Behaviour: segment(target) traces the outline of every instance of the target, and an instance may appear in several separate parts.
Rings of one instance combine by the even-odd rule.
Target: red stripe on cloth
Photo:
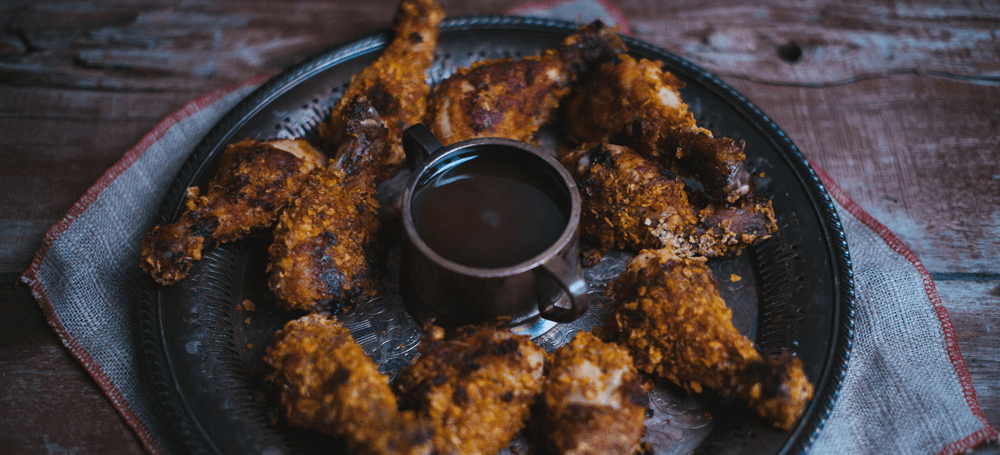
[[[621,32],[626,35],[632,35],[632,31],[628,20],[626,17],[616,5],[605,0],[590,0],[597,4],[611,15],[614,19]],[[524,15],[531,10],[550,10],[564,3],[568,3],[575,0],[554,0],[550,1],[544,1],[528,3],[519,6],[512,9],[508,10],[508,14],[515,15]]]
[[[87,190],[84,196],[80,198],[63,218],[48,230],[31,264],[20,279],[29,285],[33,295],[44,313],[48,322],[53,328],[63,343],[91,375],[126,421],[132,427],[147,450],[154,454],[160,454],[164,451],[156,444],[149,431],[129,407],[127,402],[98,364],[92,359],[88,352],[71,337],[59,318],[40,283],[37,274],[48,252],[61,235],[66,232],[73,223],[100,195],[109,186],[143,156],[148,149],[159,140],[173,127],[190,116],[203,110],[227,95],[241,89],[261,84],[271,76],[263,75],[212,92],[189,103],[160,122],[117,162],[103,174],[99,180]]]
[[[129,407],[127,402],[98,364],[92,359],[87,351],[83,348],[71,337],[56,315],[52,306],[37,280],[35,279],[30,283],[34,295],[44,313],[48,321],[64,344],[90,374],[98,384],[125,420],[133,429],[145,448],[154,455],[163,454],[163,450],[154,440],[148,429]]]
[[[912,251],[890,230],[866,212],[841,190],[837,184],[814,163],[810,163],[832,197],[850,213],[867,227],[878,233],[888,246],[911,262],[922,278],[925,292],[933,306],[943,329],[947,351],[954,368],[959,377],[967,403],[974,416],[980,420],[985,427],[968,436],[945,446],[939,455],[952,455],[962,453],[984,441],[998,438],[998,434],[987,421],[978,403],[976,392],[960,349],[954,329],[947,310],[943,305],[931,275]]]

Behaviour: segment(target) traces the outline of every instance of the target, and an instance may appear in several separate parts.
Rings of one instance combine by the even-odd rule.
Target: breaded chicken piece
[[[632,454],[640,451],[648,396],[646,389],[641,383],[631,357],[625,349],[617,345],[603,342],[589,332],[578,332],[572,342],[559,348],[551,355],[546,367],[547,375],[543,393],[545,414],[542,426],[550,451],[555,454],[592,455]]]
[[[566,39],[559,50],[547,50],[542,55],[526,57],[516,61],[508,58],[474,63],[470,68],[460,69],[437,87],[432,95],[425,122],[438,139],[445,145],[476,137],[501,137],[530,142],[540,127],[551,120],[562,98],[569,94],[571,83],[599,62],[613,59],[626,51],[625,45],[615,31],[597,21]]]
[[[386,131],[368,100],[357,96],[348,107],[353,116],[345,129],[348,138],[341,145],[338,155],[327,168],[320,168],[312,173],[305,188],[282,215],[274,233],[274,240],[269,249],[269,285],[280,303],[287,308],[314,311],[331,310],[333,305],[374,295],[381,274],[378,265],[380,250],[377,240],[379,227],[378,204],[374,197],[376,176],[389,149]]]
[[[527,337],[516,335],[504,329],[472,326],[461,328],[455,337],[449,340],[428,340],[421,348],[421,356],[398,377],[396,387],[408,405],[432,422],[434,430],[434,445],[440,453],[477,454],[494,454],[509,444],[511,440],[524,426],[529,416],[529,409],[542,389],[545,352]]]
[[[677,255],[714,257],[738,254],[747,246],[774,233],[777,227],[770,201],[744,198],[733,207],[711,205],[699,211],[688,200],[684,182],[671,172],[626,147],[607,144],[586,144],[562,157],[561,161],[574,177],[581,194],[582,210],[580,225],[583,233],[597,242],[597,248],[605,252],[612,247],[640,249],[670,248]]]
[[[664,250],[643,250],[627,264],[626,270],[611,284],[608,293],[615,305],[608,327],[616,342],[629,349],[640,371],[674,382],[690,392],[700,393],[703,389],[714,389],[723,394],[733,393],[778,428],[789,431],[803,413],[813,394],[813,387],[804,374],[800,360],[787,354],[777,357],[762,358],[751,341],[742,336],[732,325],[730,310],[720,296],[715,279],[702,258],[683,258]]]
[[[210,179],[206,196],[200,196],[199,187],[187,188],[187,211],[173,224],[155,227],[143,237],[140,247],[140,266],[160,284],[167,285],[176,283],[187,275],[191,266],[202,257],[202,251],[218,244],[238,240],[251,231],[272,225],[290,199],[299,193],[304,186],[308,174],[327,160],[324,155],[303,140],[275,140],[264,142],[249,139],[228,145],[221,158],[218,172]]]
[[[398,411],[396,398],[386,376],[380,373],[376,365],[355,341],[349,330],[339,324],[335,319],[317,314],[312,314],[289,322],[276,333],[262,360],[271,369],[265,378],[277,391],[281,414],[289,425],[316,430],[342,438],[358,453],[363,455],[402,454],[431,454],[431,428],[411,411]]]
[[[601,63],[567,102],[568,138],[579,143],[596,142],[608,142],[630,146],[646,158],[655,160],[676,172],[696,179],[703,185],[707,194],[721,200],[731,203],[748,194],[752,188],[752,179],[746,168],[746,159],[743,142],[725,138],[714,138],[710,130],[697,126],[693,115],[680,97],[680,90],[685,85],[671,73],[662,71],[662,63],[623,55],[617,63]]]
[[[696,232],[698,220],[687,198],[684,182],[626,147],[606,144],[588,144],[560,158],[563,165],[573,174],[582,198],[582,208],[580,224],[583,233],[597,241],[599,249],[606,251],[614,247],[639,249],[644,248],[668,247],[692,254],[697,246],[687,240]]]
[[[351,115],[348,111],[350,101],[359,95],[369,99],[388,129],[388,140],[391,146],[391,150],[378,174],[378,180],[388,177],[406,161],[401,140],[403,130],[420,122],[425,113],[430,89],[425,76],[431,66],[439,34],[438,26],[445,16],[441,7],[433,0],[401,0],[392,24],[392,40],[375,62],[352,77],[348,89],[333,110],[328,123],[319,125],[319,132],[324,141],[334,146],[343,142],[343,135]]]

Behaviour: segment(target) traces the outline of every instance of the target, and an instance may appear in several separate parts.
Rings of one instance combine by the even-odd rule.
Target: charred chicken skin
[[[693,115],[680,97],[679,90],[685,86],[675,75],[663,71],[660,62],[623,55],[616,63],[601,63],[567,102],[568,138],[579,143],[594,142],[608,142],[630,146],[645,157],[659,162],[677,173],[697,179],[704,187],[707,194],[717,199],[731,203],[752,192],[752,179],[747,169],[743,141],[713,137],[711,131],[697,126]]]
[[[264,361],[271,369],[265,378],[277,391],[281,415],[290,425],[319,431],[342,438],[358,453],[365,455],[406,454],[431,454],[431,428],[411,411],[398,412],[397,401],[386,376],[380,373],[376,365],[353,339],[351,332],[332,318],[317,314],[313,314],[289,322],[277,332],[264,357]]]
[[[597,248],[604,251],[613,247],[638,249],[653,248],[668,248],[678,255],[716,257],[737,254],[747,246],[774,233],[777,228],[770,202],[747,197],[730,207],[720,203],[698,210],[690,203],[685,190],[685,183],[670,171],[626,147],[606,144],[588,144],[563,156],[560,160],[574,176],[582,197],[581,231],[597,243]]]
[[[751,408],[778,428],[788,431],[804,412],[808,401],[813,396],[813,387],[803,372],[800,359],[786,355],[764,358],[756,351],[751,341],[742,336],[732,324],[731,311],[720,297],[715,279],[702,258],[683,258],[664,249],[642,251],[628,263],[625,271],[611,284],[608,293],[616,302],[608,327],[615,341],[629,349],[639,370],[679,385],[688,391],[698,393],[705,389],[714,389],[723,394],[731,394],[747,402]]]
[[[353,115],[345,129],[348,139],[341,143],[337,156],[327,168],[318,168],[310,176],[304,189],[283,213],[274,232],[274,240],[269,249],[270,288],[286,308],[313,311],[324,311],[332,309],[331,305],[374,295],[380,276],[378,262],[380,255],[377,239],[379,230],[378,205],[374,197],[376,177],[389,150],[387,131],[369,102],[364,97],[356,97],[346,110]]]
[[[578,332],[572,342],[556,350],[549,359],[544,390],[544,408],[543,429],[551,453],[571,455],[626,455],[640,452],[648,396],[627,350],[617,345],[603,342],[591,333]]]
[[[438,25],[444,17],[443,9],[433,0],[403,0],[398,7],[392,26],[392,41],[374,63],[353,77],[346,92],[333,110],[328,123],[319,125],[319,133],[326,142],[334,147],[345,141],[343,135],[352,116],[349,104],[356,96],[363,96],[369,100],[388,129],[388,139],[391,149],[378,176],[380,180],[390,176],[405,160],[401,139],[403,130],[420,122],[425,113],[430,89],[425,76],[431,65],[439,34]]]
[[[203,251],[218,244],[238,240],[251,231],[272,225],[290,199],[301,191],[310,172],[327,159],[304,140],[274,140],[265,142],[249,139],[229,145],[222,155],[218,171],[211,179],[205,196],[200,196],[199,187],[187,188],[187,211],[173,224],[155,227],[145,235],[140,246],[140,266],[161,285],[173,284],[185,277],[194,263],[201,259]]]
[[[465,327],[451,340],[432,336],[421,346],[421,356],[399,376],[396,387],[406,406],[401,410],[387,376],[380,373],[376,365],[355,341],[349,331],[330,316],[312,314],[289,322],[275,336],[263,359],[270,369],[265,379],[276,389],[281,414],[289,425],[316,430],[342,438],[359,454],[493,454],[505,447],[527,421],[530,406],[542,389],[545,352],[527,338],[493,327]]]
[[[698,220],[686,196],[684,182],[626,147],[606,144],[590,144],[578,149],[562,157],[561,161],[574,177],[582,199],[581,230],[598,243],[598,248],[605,251],[613,247],[638,249],[652,247],[669,247],[692,254],[695,246],[687,240],[696,231]]]
[[[417,360],[406,369],[397,381],[397,389],[411,407],[418,409],[420,414],[432,422],[434,445],[442,453],[477,454],[494,454],[509,444],[511,439],[523,428],[529,416],[529,409],[542,389],[545,352],[526,337],[516,335],[506,330],[483,326],[460,328],[455,338],[426,341]]]
[[[425,73],[430,66],[439,33],[437,26],[444,17],[443,11],[434,0],[402,0],[393,21],[393,40],[375,62],[353,77],[345,94],[334,108],[328,123],[320,125],[320,135],[336,153],[327,169],[319,169],[311,176],[306,189],[282,217],[270,250],[270,287],[285,307],[315,311],[329,310],[331,304],[374,295],[380,274],[376,266],[379,257],[378,236],[378,204],[374,198],[376,182],[389,176],[405,159],[401,143],[402,131],[418,121],[425,112],[429,87],[425,81]]]
[[[560,102],[570,91],[570,84],[600,61],[614,60],[627,49],[612,28],[596,22],[581,29],[580,33],[567,38],[559,50],[549,50],[540,55],[514,60],[509,58],[477,62],[470,67],[461,69],[444,81],[434,90],[424,122],[445,146],[462,140],[480,137],[500,137],[531,142],[539,128],[551,120]]]

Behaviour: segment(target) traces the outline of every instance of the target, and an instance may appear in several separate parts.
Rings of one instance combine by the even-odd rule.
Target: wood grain
[[[167,95],[138,92],[107,92],[72,89],[12,87],[0,86],[0,129],[3,139],[0,149],[0,192],[8,201],[0,206],[0,231],[5,233],[4,248],[0,249],[0,276],[15,276],[26,269],[48,228],[62,218],[72,206],[101,176],[162,119],[201,93],[181,91]]]
[[[721,0],[623,0],[615,3],[630,20],[635,36],[676,53],[722,77],[772,117],[814,163],[828,173],[853,200],[902,238],[937,279],[938,289],[949,312],[986,418],[995,427],[1000,427],[1000,335],[996,309],[1000,301],[1000,85],[1000,6],[997,2],[945,1],[768,0],[750,5]],[[0,453],[142,453],[144,449],[91,378],[61,344],[26,288],[12,283],[28,265],[44,234],[103,173],[163,118],[201,94],[262,74],[272,75],[326,48],[388,27],[397,0],[303,0],[292,2],[257,0],[9,1],[0,3],[0,219],[0,379]],[[474,2],[441,1],[448,15],[499,14],[526,2],[521,0]],[[978,446],[973,453],[1000,454],[1000,444]]]
[[[118,91],[168,91],[218,88],[261,74],[273,74],[329,47],[388,27],[395,2],[342,2],[312,1],[278,2],[259,0],[248,2],[221,2],[217,3],[157,1],[135,2],[12,2],[0,11],[0,18],[8,18],[0,54],[0,69],[8,84]],[[470,9],[461,2],[442,2],[449,14],[498,14],[509,8],[503,3]]]
[[[1000,80],[1000,53],[996,24],[1000,18],[1000,5],[952,1],[950,5],[927,1],[899,2],[814,2],[776,1],[763,5],[740,5],[719,1],[681,1],[665,3],[641,2],[622,4],[623,12],[630,18],[637,37],[661,45],[720,75],[769,83],[813,86],[842,84],[886,75],[915,73],[994,83]]]
[[[41,310],[25,286],[0,283],[0,380],[0,453],[21,454],[141,454],[146,452],[138,439],[91,377],[63,346],[46,322]]]

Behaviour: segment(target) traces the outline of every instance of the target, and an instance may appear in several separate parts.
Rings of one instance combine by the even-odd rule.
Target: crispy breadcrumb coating
[[[645,413],[648,402],[647,390],[641,383],[631,357],[625,349],[616,345],[603,342],[589,332],[578,332],[572,342],[557,349],[550,357],[544,391],[544,414],[543,428],[550,451],[555,454],[578,455],[590,454],[595,455],[632,454],[641,450]]]
[[[289,425],[316,430],[342,438],[361,455],[404,454],[431,454],[431,428],[411,411],[398,412],[396,398],[388,382],[388,377],[380,373],[375,364],[355,341],[349,330],[339,324],[334,318],[313,314],[289,322],[276,333],[264,356],[264,362],[272,369],[265,378],[277,389],[281,413]]]
[[[787,354],[777,357],[762,358],[755,349],[752,342],[741,335],[731,323],[731,311],[719,295],[715,278],[705,264],[705,258],[683,258],[664,250],[643,250],[628,264],[625,271],[611,284],[608,293],[616,302],[608,327],[616,341],[629,349],[639,370],[676,383],[690,392],[698,393],[705,389],[714,389],[724,394],[733,393],[778,428],[789,430],[803,413],[813,393],[813,387],[804,374],[800,360]]]
[[[304,187],[307,175],[327,160],[323,155],[304,140],[275,140],[264,142],[248,139],[229,145],[223,153],[217,173],[210,179],[206,196],[200,196],[198,187],[187,188],[187,211],[173,224],[155,227],[143,237],[140,247],[140,266],[161,285],[173,284],[185,277],[194,263],[200,259],[204,250],[218,244],[238,240],[251,231],[272,225],[288,202]]]
[[[613,29],[596,21],[565,40],[560,50],[547,50],[543,54],[515,60],[509,58],[476,62],[469,68],[462,68],[445,80],[434,90],[426,116],[425,122],[438,139],[445,145],[476,137],[501,137],[530,142],[540,127],[551,120],[562,98],[570,93],[570,84],[600,61],[612,60],[625,51],[625,45]]]
[[[609,142],[630,146],[647,158],[657,161],[676,172],[697,179],[712,197],[731,203],[748,194],[752,188],[752,179],[746,168],[743,142],[725,138],[715,138],[709,130],[696,125],[694,116],[680,97],[679,90],[685,86],[675,75],[662,71],[662,62],[635,58],[624,54],[616,63],[601,63],[567,102],[568,138],[579,143],[594,142]]]
[[[581,231],[597,242],[599,249],[606,251],[614,247],[634,249],[664,247],[685,251],[687,255],[693,254],[695,246],[687,240],[696,232],[698,220],[687,198],[684,181],[625,147],[606,144],[589,144],[564,156],[561,161],[574,177],[582,199]]]
[[[438,25],[445,16],[442,8],[434,0],[401,0],[392,24],[392,40],[376,61],[351,78],[349,87],[332,112],[329,122],[319,126],[319,134],[328,144],[335,146],[340,143],[350,116],[348,103],[358,95],[369,99],[388,129],[388,135],[391,149],[378,174],[379,180],[388,177],[406,161],[401,140],[403,130],[421,121],[426,111],[430,88],[426,81],[426,74],[431,66],[439,34]]]
[[[731,207],[718,202],[698,211],[689,201],[683,181],[668,170],[626,147],[607,144],[587,144],[561,157],[561,161],[573,174],[582,198],[581,230],[588,237],[596,241],[598,250],[606,251],[613,247],[638,249],[651,248],[669,248],[677,255],[716,257],[738,254],[746,247],[769,236],[778,229],[770,202],[746,196]]]
[[[281,304],[288,308],[315,311],[330,310],[333,304],[373,296],[381,275],[378,263],[380,258],[378,204],[375,198],[375,179],[382,161],[388,152],[386,132],[370,103],[364,97],[356,97],[349,106],[352,117],[347,127],[347,139],[341,145],[338,155],[327,168],[316,169],[310,176],[306,187],[282,215],[274,233],[274,240],[269,249],[269,285]]]
[[[404,371],[397,380],[397,389],[409,405],[432,422],[434,430],[434,445],[439,451],[463,454],[494,454],[509,444],[511,439],[523,428],[529,416],[529,408],[542,390],[545,352],[527,337],[515,335],[507,330],[484,326],[476,327],[469,326],[460,329],[453,339],[425,340],[420,357]]]
[[[374,295],[379,276],[376,264],[378,259],[377,230],[379,225],[377,216],[378,204],[363,184],[354,179],[346,179],[341,171],[319,168],[312,174],[303,193],[282,216],[275,231],[275,237],[270,249],[270,287],[282,305],[288,308],[312,311],[324,311],[332,308],[333,304]]]

